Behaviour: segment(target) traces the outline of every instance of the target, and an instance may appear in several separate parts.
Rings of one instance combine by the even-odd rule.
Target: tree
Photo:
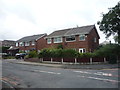
[[[109,9],[109,12],[105,14],[103,14],[103,16],[102,20],[98,22],[99,27],[101,31],[103,31],[106,35],[107,38],[112,35],[114,35],[118,36],[118,42],[120,45],[120,2],[118,2],[118,4],[114,7]]]

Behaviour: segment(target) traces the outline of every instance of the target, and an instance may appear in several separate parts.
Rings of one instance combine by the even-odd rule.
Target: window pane
[[[18,46],[18,42],[17,41],[16,46]]]
[[[80,35],[79,38],[80,36],[80,40],[85,40],[85,35]]]
[[[51,42],[51,38],[48,38],[47,41],[48,44],[52,43]]]
[[[67,36],[66,39],[66,41],[75,41],[75,36]]]
[[[62,37],[55,37],[54,39],[54,43],[57,43],[62,42]]]

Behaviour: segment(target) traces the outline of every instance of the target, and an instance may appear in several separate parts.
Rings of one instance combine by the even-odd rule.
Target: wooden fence
[[[25,59],[25,61],[38,62],[42,62],[46,61],[49,62],[53,62],[66,63],[77,63],[75,64],[80,63],[90,63],[91,64],[97,62],[101,62],[105,63],[109,60],[107,58],[101,57],[94,57],[92,58],[39,58],[41,59],[35,58]]]

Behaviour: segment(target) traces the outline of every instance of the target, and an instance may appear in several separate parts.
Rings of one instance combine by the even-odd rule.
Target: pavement
[[[68,63],[70,64],[66,63],[62,64],[61,63],[57,63],[45,62],[39,63],[35,62],[31,62],[25,61],[21,59],[16,59],[18,60],[14,59],[9,59],[8,61],[12,63],[20,64],[31,65],[35,65],[36,66],[37,65],[51,67],[59,68],[70,69],[97,69],[97,70],[101,69],[99,70],[104,69],[113,69],[118,68],[119,65],[117,64],[107,64],[109,63],[103,64],[104,63],[100,64],[72,64]]]

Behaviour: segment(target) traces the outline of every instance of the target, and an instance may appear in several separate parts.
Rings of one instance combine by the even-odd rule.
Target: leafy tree
[[[118,37],[118,42],[120,45],[120,2],[118,2],[118,4],[114,7],[109,9],[109,12],[105,14],[103,14],[103,16],[102,20],[98,22],[99,27],[101,31],[103,31],[106,35],[106,37],[108,37],[112,35],[117,35]]]

